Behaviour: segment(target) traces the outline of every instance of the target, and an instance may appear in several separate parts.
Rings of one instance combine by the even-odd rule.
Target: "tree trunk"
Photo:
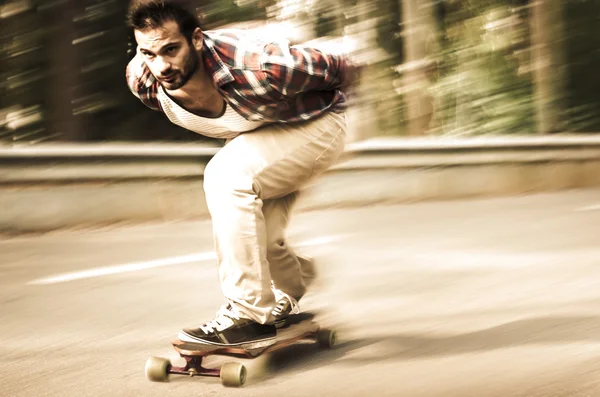
[[[73,115],[72,106],[74,95],[74,91],[79,75],[77,56],[73,43],[75,36],[73,19],[76,13],[76,8],[79,1],[68,0],[51,5],[44,12],[44,19],[50,23],[46,37],[46,45],[49,68],[46,90],[46,104],[48,115],[48,127],[51,134],[57,136],[59,140],[72,141],[83,140],[83,132],[76,126],[76,119]]]
[[[432,63],[427,57],[436,45],[437,39],[433,4],[431,0],[401,0],[404,47],[404,64],[403,73],[404,99],[406,110],[406,116],[409,135],[414,136],[427,134],[434,111],[433,98],[426,92],[429,85],[428,72]]]
[[[563,70],[565,66],[563,47],[563,35],[562,2],[551,2],[547,0],[537,0],[532,3],[531,28],[531,45],[533,69],[534,97],[536,112],[537,133],[544,134],[558,132],[562,129],[564,90],[565,79]]]

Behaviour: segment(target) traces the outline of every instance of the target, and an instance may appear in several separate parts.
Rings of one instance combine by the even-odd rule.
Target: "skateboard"
[[[247,376],[247,371],[244,365],[238,362],[226,362],[219,368],[207,368],[202,365],[204,358],[210,356],[225,356],[234,358],[253,359],[261,355],[281,349],[301,341],[315,341],[321,348],[328,349],[334,347],[336,340],[336,335],[335,331],[323,328],[314,321],[314,315],[309,312],[290,316],[283,327],[277,329],[276,340],[274,344],[264,347],[249,349],[227,346],[219,346],[186,342],[177,339],[172,341],[172,345],[179,355],[185,359],[186,364],[182,367],[173,366],[169,360],[165,358],[152,356],[147,360],[145,368],[146,377],[151,381],[162,382],[169,380],[169,374],[186,375],[193,377],[200,376],[219,377],[223,386],[234,387],[240,387],[245,383]]]

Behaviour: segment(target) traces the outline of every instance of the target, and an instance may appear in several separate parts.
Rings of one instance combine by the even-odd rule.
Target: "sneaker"
[[[296,314],[300,313],[299,305],[297,300],[284,292],[278,289],[272,284],[272,289],[275,296],[276,305],[271,314],[274,319],[274,323],[276,328],[280,328],[286,325],[286,321],[291,314]]]
[[[241,317],[239,312],[229,304],[221,307],[214,319],[197,328],[186,328],[179,332],[178,337],[181,341],[195,343],[227,347],[238,347],[244,349],[249,349],[266,347],[276,342],[276,327],[272,324],[261,324],[253,320]]]

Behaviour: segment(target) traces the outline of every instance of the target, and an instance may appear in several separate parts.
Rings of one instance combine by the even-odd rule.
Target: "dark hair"
[[[176,22],[181,33],[191,42],[192,34],[196,28],[201,28],[200,22],[196,14],[192,11],[187,2],[180,0],[133,0],[130,5],[127,16],[127,23],[129,27],[135,30],[154,29],[161,27],[165,22],[170,21]]]

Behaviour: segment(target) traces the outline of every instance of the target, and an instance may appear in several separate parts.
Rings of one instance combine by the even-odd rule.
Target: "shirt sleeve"
[[[130,90],[142,103],[151,109],[157,111],[162,111],[158,97],[158,83],[143,60],[142,55],[138,50],[136,55],[129,63],[126,69],[126,79]]]
[[[261,63],[262,71],[266,74],[269,85],[286,97],[291,97],[302,92],[313,91],[330,91],[338,89],[343,90],[352,83],[352,66],[348,58],[343,54],[332,54],[312,47],[299,45],[289,46],[289,42],[278,42],[267,44],[264,48]]]

